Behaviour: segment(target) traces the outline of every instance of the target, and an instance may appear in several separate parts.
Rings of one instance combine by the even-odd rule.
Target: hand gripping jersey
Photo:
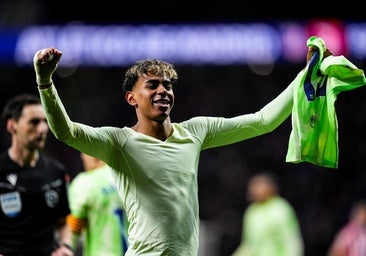
[[[294,99],[292,113],[292,131],[290,135],[289,144],[286,159],[287,162],[297,163],[306,161],[316,165],[332,168],[338,168],[338,124],[336,115],[335,104],[337,96],[340,92],[357,88],[366,84],[366,79],[363,70],[359,69],[352,63],[343,56],[329,56],[323,59],[323,54],[326,49],[324,42],[321,38],[313,36],[308,39],[307,46],[315,46],[319,49],[313,56],[306,68],[298,74],[294,81]]]

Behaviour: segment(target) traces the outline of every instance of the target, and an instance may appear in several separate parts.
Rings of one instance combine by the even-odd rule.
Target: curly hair
[[[138,61],[126,71],[125,76],[122,87],[124,92],[131,91],[138,79],[138,77],[144,74],[151,74],[161,76],[166,76],[174,85],[178,79],[178,75],[174,65],[164,61],[156,59],[147,59]]]

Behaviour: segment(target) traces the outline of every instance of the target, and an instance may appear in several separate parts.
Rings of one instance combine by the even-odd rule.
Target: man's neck
[[[8,152],[10,159],[16,163],[20,166],[27,166],[34,167],[36,164],[38,160],[39,156],[39,151],[36,150],[32,151],[31,151],[27,149],[17,149],[17,148],[12,146],[12,147],[9,148]]]
[[[172,126],[170,119],[166,119],[165,121],[161,123],[157,122],[149,122],[151,123],[143,122],[138,122],[132,127],[131,128],[137,132],[153,137],[162,141],[164,141],[171,135],[173,131]]]

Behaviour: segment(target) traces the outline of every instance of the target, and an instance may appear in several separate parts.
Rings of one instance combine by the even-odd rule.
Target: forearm
[[[73,128],[72,122],[71,122],[59,97],[56,89],[52,83],[50,86],[46,87],[39,86],[38,88],[40,95],[41,100],[47,116],[49,126],[56,138],[63,141],[68,138],[72,134]]]
[[[65,223],[64,225],[59,228],[57,232],[58,232],[58,241],[60,245],[65,245],[63,244],[70,246],[72,245],[72,233],[70,227]]]
[[[52,256],[66,255],[71,256],[73,255],[74,249],[72,245],[72,233],[70,228],[67,224],[66,222],[66,218],[61,218],[57,224],[56,229],[56,236],[59,247],[52,253]]]
[[[241,123],[243,128],[242,139],[246,139],[254,137],[265,134],[271,132],[275,129],[287,119],[290,115],[292,111],[293,103],[293,84],[291,83],[285,90],[270,102],[261,109],[253,114],[249,114],[240,116],[233,118],[234,121]]]
[[[212,118],[208,117],[206,118],[207,126],[210,127],[203,148],[209,148],[226,145],[234,143],[265,134],[270,132],[280,125],[291,114],[293,103],[293,86],[291,84],[278,96],[259,111],[253,113],[240,115],[230,118]],[[203,120],[198,120],[198,122],[203,122]]]
[[[70,215],[67,216],[67,223],[70,228],[71,232],[71,244],[75,251],[77,249],[79,241],[82,231],[86,224],[86,222],[85,221],[70,214]]]
[[[265,127],[268,132],[272,131],[285,121],[291,113],[293,105],[293,93],[294,91],[292,82],[285,90],[255,114],[260,116],[261,126]]]

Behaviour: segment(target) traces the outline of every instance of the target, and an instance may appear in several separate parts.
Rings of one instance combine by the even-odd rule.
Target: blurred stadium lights
[[[0,31],[0,65],[31,66],[34,53],[41,48],[54,46],[65,52],[59,66],[71,67],[80,66],[127,66],[139,59],[146,58],[160,58],[179,65],[235,65],[239,64],[260,65],[272,65],[276,63],[299,63],[304,62],[307,49],[306,41],[309,36],[316,35],[323,38],[334,54],[338,55],[342,54],[356,60],[366,58],[366,23],[342,23],[336,20],[311,20],[307,22],[293,22],[271,23],[260,22],[254,23],[187,24],[125,25],[94,25],[72,24],[61,26],[29,26],[14,30],[9,29]]]

